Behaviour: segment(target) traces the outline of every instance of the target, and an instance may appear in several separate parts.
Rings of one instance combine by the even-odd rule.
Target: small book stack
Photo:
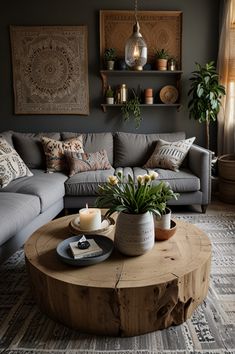
[[[92,257],[97,256],[102,254],[103,252],[102,248],[100,248],[94,239],[90,239],[86,240],[88,241],[90,245],[88,248],[84,249],[80,249],[78,246],[78,241],[69,243],[71,251],[74,258],[75,259],[80,259],[88,257]],[[84,237],[83,235],[83,239],[84,241]]]

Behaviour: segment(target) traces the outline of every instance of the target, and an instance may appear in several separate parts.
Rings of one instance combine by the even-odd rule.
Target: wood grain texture
[[[75,268],[62,263],[57,257],[55,249],[58,243],[71,236],[68,225],[74,216],[67,216],[51,222],[41,228],[32,235],[25,245],[26,263],[34,295],[40,308],[50,316],[73,328],[86,332],[108,335],[121,336],[130,336],[142,334],[182,323],[191,316],[193,312],[206,296],[208,291],[211,256],[211,244],[206,234],[194,225],[177,220],[177,230],[175,235],[167,241],[157,242],[151,251],[141,256],[135,257],[122,256],[118,251],[114,251],[110,258],[101,263],[87,267]],[[108,237],[113,238],[113,232]]]
[[[172,56],[176,59],[178,70],[181,66],[182,29],[182,11],[138,11],[138,19],[140,26],[140,31],[147,45],[148,51],[148,62],[154,63],[155,59],[155,51],[163,48],[167,50],[170,56]],[[132,33],[135,20],[134,17],[134,11],[118,10],[100,10],[100,53],[101,65],[103,62],[103,56],[105,48],[115,48],[119,58],[123,58],[125,50],[125,43]]]

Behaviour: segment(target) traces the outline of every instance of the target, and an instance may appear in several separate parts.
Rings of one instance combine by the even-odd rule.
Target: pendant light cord
[[[135,21],[137,22],[138,21],[137,18],[137,0],[135,0]]]

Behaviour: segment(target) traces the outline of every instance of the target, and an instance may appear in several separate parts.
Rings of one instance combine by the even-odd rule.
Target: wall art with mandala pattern
[[[89,110],[88,63],[87,56],[87,26],[36,26],[32,27],[20,26],[10,26],[12,53],[13,75],[13,82],[15,102],[15,114],[68,114],[89,115]]]
[[[147,44],[148,52],[148,63],[152,63],[154,60],[154,50],[163,48],[167,50],[171,56],[175,58],[177,62],[177,66],[180,71],[181,67],[182,30],[182,11],[138,11],[138,19],[140,26],[140,31]],[[105,48],[116,48],[118,58],[124,57],[125,47],[126,40],[131,36],[133,30],[133,26],[135,22],[134,11],[114,10],[100,10],[100,58],[102,64],[103,55]]]

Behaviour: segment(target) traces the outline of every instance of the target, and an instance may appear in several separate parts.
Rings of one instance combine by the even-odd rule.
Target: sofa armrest
[[[197,145],[193,144],[190,149],[189,152],[189,157],[188,162],[189,168],[196,176],[200,178],[200,185],[202,193],[202,205],[206,205],[210,203],[211,199],[211,165],[212,153],[211,151]]]

